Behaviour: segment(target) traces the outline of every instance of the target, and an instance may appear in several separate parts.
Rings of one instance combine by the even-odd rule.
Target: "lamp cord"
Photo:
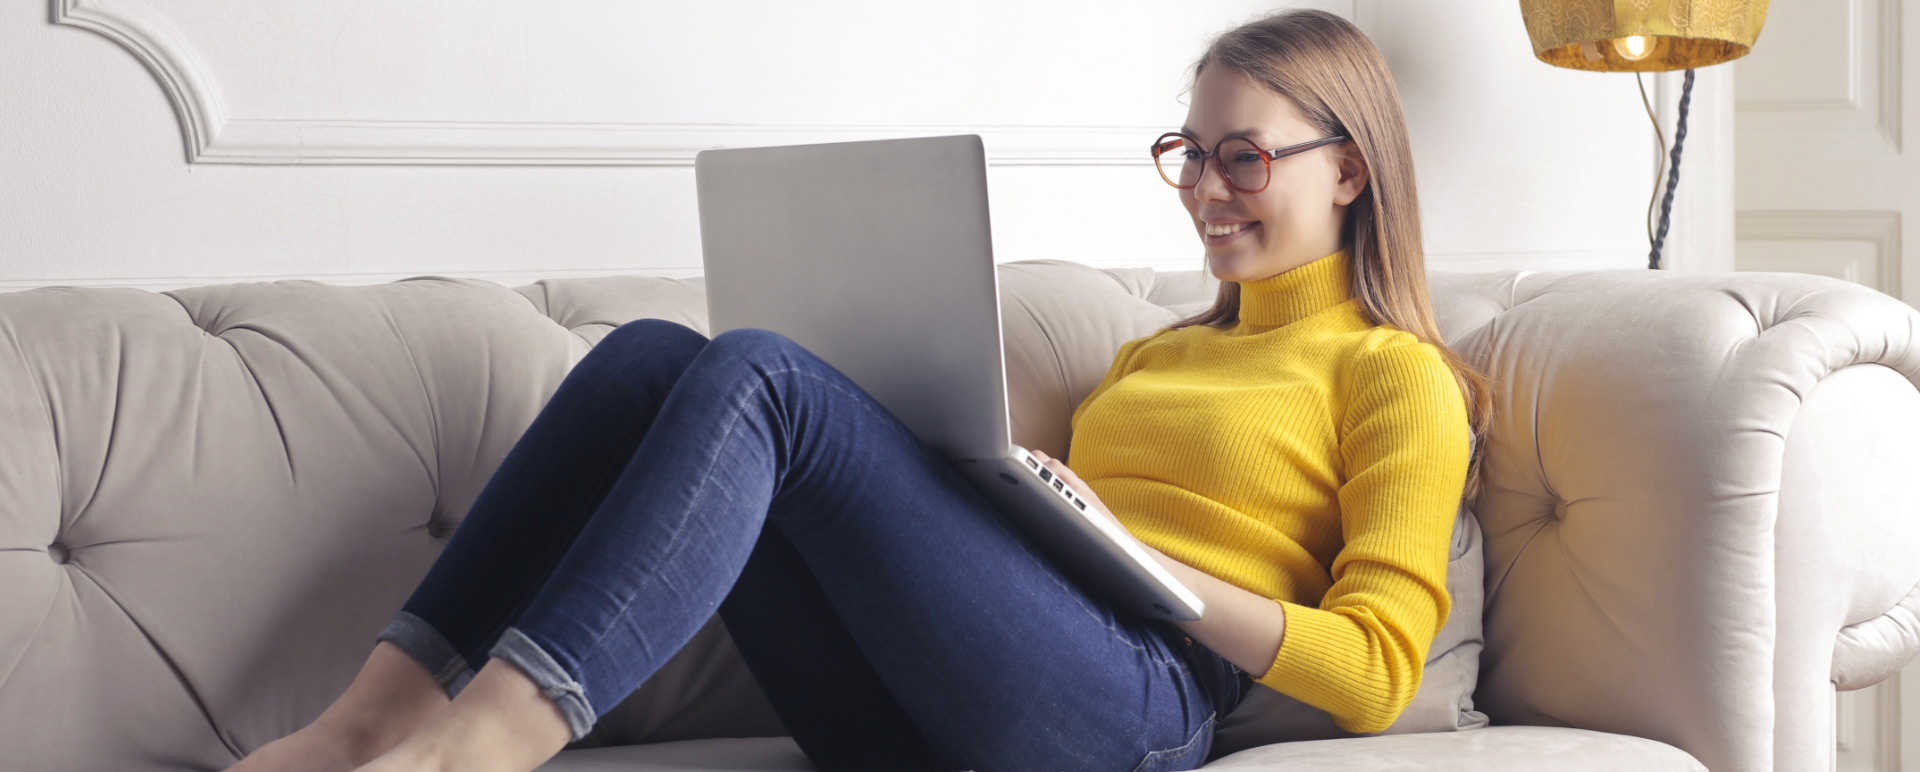
[[[1660,148],[1657,158],[1657,167],[1643,220],[1647,241],[1651,247],[1654,240],[1654,212],[1659,199],[1661,179],[1665,174],[1667,155],[1667,148],[1664,137],[1664,131],[1660,125],[1647,93],[1640,71],[1634,73],[1646,113],[1655,130],[1655,136]]]
[[[1675,140],[1671,153],[1671,159],[1665,195],[1662,201],[1661,214],[1649,257],[1649,269],[1659,269],[1662,245],[1668,229],[1675,187],[1678,181],[1682,149],[1685,136],[1690,96],[1694,81],[1694,69],[1688,68],[1685,75],[1675,131]]]

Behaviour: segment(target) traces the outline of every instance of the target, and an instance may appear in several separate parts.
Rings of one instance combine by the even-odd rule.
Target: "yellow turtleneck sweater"
[[[1430,645],[1451,609],[1446,580],[1451,534],[1469,460],[1471,434],[1463,394],[1439,350],[1402,330],[1369,324],[1351,294],[1349,252],[1343,250],[1271,277],[1241,284],[1240,320],[1231,326],[1165,329],[1122,345],[1108,374],[1074,412],[1068,464],[1139,539],[1171,557],[1281,605],[1287,623],[1277,657],[1258,682],[1330,713],[1349,732],[1375,732],[1387,728],[1415,696]]]

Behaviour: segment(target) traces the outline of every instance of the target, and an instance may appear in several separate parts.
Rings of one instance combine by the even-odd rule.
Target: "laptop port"
[[[1023,459],[1030,468],[1039,469],[1039,465],[1035,459],[1030,456]]]
[[[1057,478],[1052,481],[1052,487],[1057,491],[1063,490],[1063,482]]]
[[[1052,480],[1054,476],[1049,469],[1042,468],[1039,471],[1040,476],[1043,481],[1048,481]]]
[[[1081,499],[1076,498],[1072,501],[1079,509],[1084,510],[1087,508],[1086,502]]]

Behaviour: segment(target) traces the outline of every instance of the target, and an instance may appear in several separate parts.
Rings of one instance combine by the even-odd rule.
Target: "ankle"
[[[451,702],[444,689],[416,660],[390,642],[382,641],[377,645],[359,674],[342,695],[313,722],[348,750],[356,763],[361,764],[378,757],[399,744],[423,726]]]
[[[520,669],[504,661],[494,660],[475,677],[461,696],[403,745],[420,769],[449,769],[463,772],[500,771],[524,772],[538,767],[563,748],[570,739],[570,730],[560,710]]]

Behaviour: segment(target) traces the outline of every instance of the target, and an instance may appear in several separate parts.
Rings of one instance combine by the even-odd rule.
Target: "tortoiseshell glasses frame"
[[[1234,152],[1253,151],[1259,159],[1260,184],[1256,187],[1235,182],[1233,173],[1220,163],[1214,164],[1222,170],[1222,178],[1231,189],[1249,194],[1262,192],[1271,182],[1270,164],[1274,159],[1349,139],[1347,135],[1336,135],[1275,149],[1263,149],[1246,137],[1239,135],[1228,135],[1216,143],[1213,150],[1200,153],[1196,159],[1187,154],[1200,146],[1199,140],[1180,132],[1167,132],[1159,137],[1149,149],[1160,176],[1171,186],[1181,189],[1193,189],[1203,177],[1208,159],[1217,159],[1220,149],[1236,139],[1243,145]],[[1243,176],[1254,174],[1250,161],[1243,158],[1236,163]],[[1191,181],[1183,184],[1182,180],[1190,177]],[[1178,152],[1184,148],[1189,152]]]

